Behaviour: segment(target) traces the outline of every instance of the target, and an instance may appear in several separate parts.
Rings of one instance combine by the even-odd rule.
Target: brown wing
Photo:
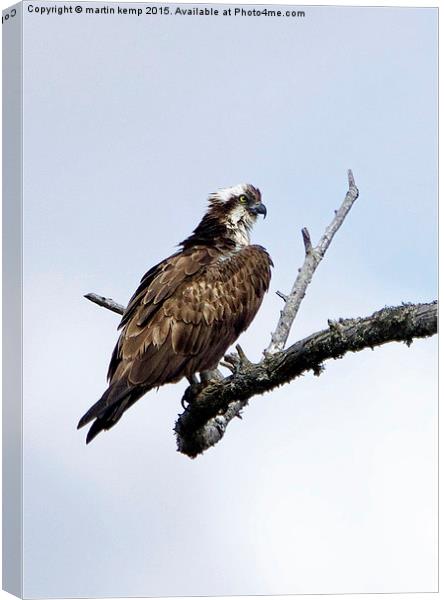
[[[215,260],[217,254],[214,249],[202,248],[180,252],[170,257],[149,271],[143,278],[139,287],[131,299],[121,321],[119,328],[124,327],[111,359],[108,375],[111,384],[117,379],[122,377],[123,372],[127,373],[131,362],[143,355],[148,356],[162,347],[168,336],[170,323],[162,309],[167,301],[180,296],[177,292],[182,285]],[[155,383],[156,377],[154,372],[151,378]]]
[[[178,253],[152,269],[145,275],[125,311],[121,324],[123,329],[113,354],[109,370],[110,386],[100,401],[89,410],[79,424],[83,425],[96,417],[102,417],[107,412],[112,418],[110,424],[102,423],[99,430],[112,426],[129,406],[149,389],[215,367],[228,348],[249,325],[258,311],[271,277],[271,261],[266,251],[260,246],[248,246],[229,257],[215,248],[197,247]]]
[[[265,250],[257,246],[249,246],[229,258],[206,250],[196,250],[190,255],[176,258],[172,267],[154,279],[137,305],[132,316],[125,326],[118,344],[117,357],[119,361],[111,378],[125,376],[131,385],[149,388],[176,381],[185,376],[215,367],[228,348],[249,325],[257,312],[270,282],[270,260]],[[182,272],[182,277],[178,274],[179,268]]]

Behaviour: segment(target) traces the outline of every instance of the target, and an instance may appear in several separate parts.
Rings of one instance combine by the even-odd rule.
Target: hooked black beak
[[[260,203],[256,205],[251,207],[250,210],[254,215],[262,214],[264,217],[265,218],[267,214],[267,210],[265,205],[262,203]]]

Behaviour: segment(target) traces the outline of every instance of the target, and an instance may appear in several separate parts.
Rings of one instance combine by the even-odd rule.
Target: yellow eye
[[[248,199],[246,195],[240,195],[239,198],[239,200],[242,204],[246,204],[248,201]]]

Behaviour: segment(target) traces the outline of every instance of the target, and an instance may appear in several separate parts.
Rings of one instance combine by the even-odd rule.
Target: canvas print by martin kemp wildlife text
[[[4,287],[3,482],[4,495],[3,580],[5,590],[25,598],[431,592],[437,590],[437,306],[436,302],[437,98],[437,10],[430,8],[75,2],[24,1],[3,12],[4,55],[3,224]]]

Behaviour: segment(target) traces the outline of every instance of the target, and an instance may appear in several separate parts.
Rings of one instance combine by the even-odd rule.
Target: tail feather
[[[91,442],[101,431],[108,430],[118,422],[125,411],[133,405],[147,390],[133,387],[123,386],[120,381],[115,384],[110,386],[99,400],[87,412],[79,421],[78,428],[80,428],[94,420],[89,430],[86,439],[87,444]],[[116,387],[120,384],[119,388]]]
[[[86,443],[89,443],[102,431],[108,430],[118,422],[123,414],[140,396],[138,393],[135,398],[131,398],[131,394],[124,398],[117,404],[115,404],[109,408],[99,417],[93,423],[88,432],[86,439]]]
[[[105,430],[105,427],[103,418],[99,418],[94,421],[94,422],[88,431],[86,439],[86,444],[89,444],[101,431]]]
[[[93,420],[100,417],[110,408],[127,396],[131,391],[131,387],[126,383],[119,381],[111,384],[101,397],[82,417],[77,426],[78,430]]]

